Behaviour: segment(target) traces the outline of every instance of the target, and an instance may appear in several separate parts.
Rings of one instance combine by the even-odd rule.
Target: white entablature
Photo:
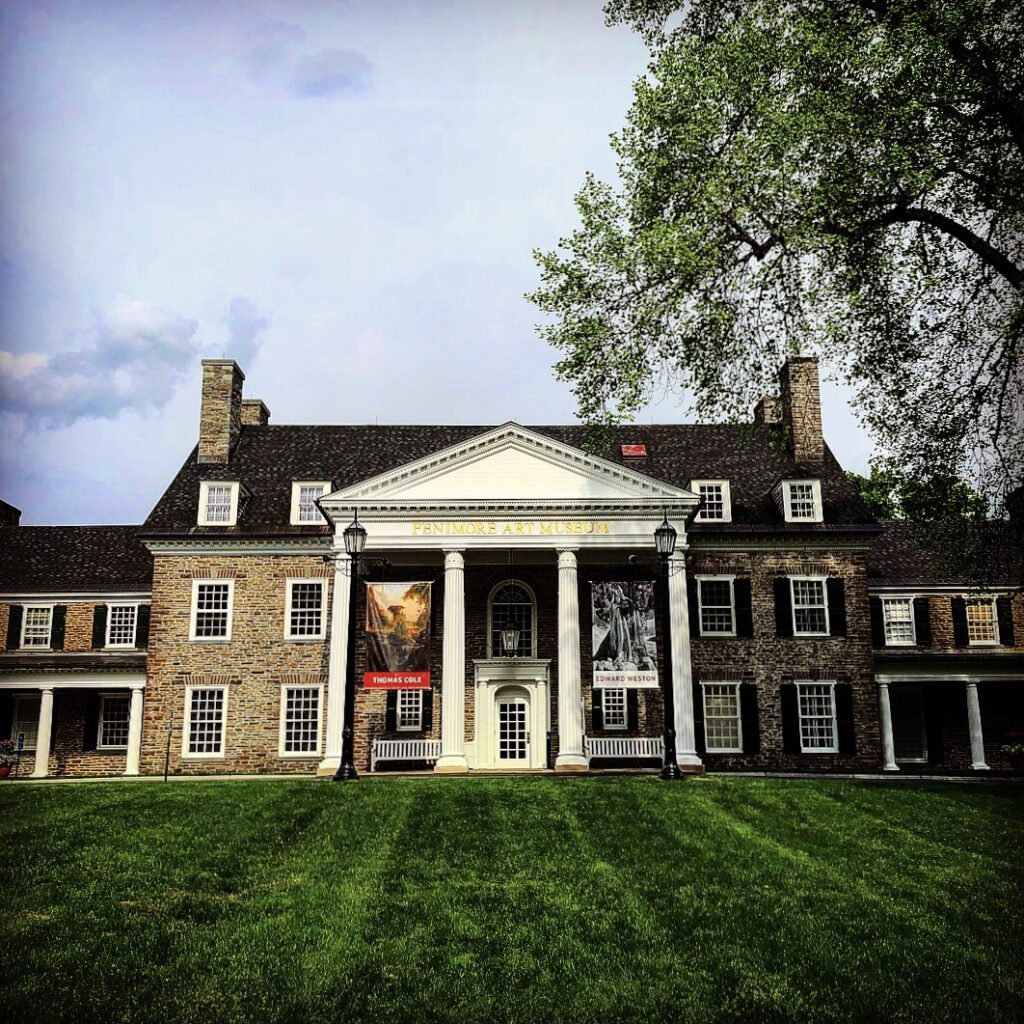
[[[650,545],[652,525],[667,510],[679,531],[699,500],[696,495],[582,451],[512,422],[458,444],[321,498],[320,504],[342,530],[357,507],[373,546],[426,547],[551,547],[561,544],[605,547]]]

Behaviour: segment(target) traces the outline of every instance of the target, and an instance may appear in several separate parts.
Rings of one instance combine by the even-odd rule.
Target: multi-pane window
[[[835,710],[834,684],[830,682],[802,682],[797,684],[801,752],[838,752]]]
[[[281,754],[318,754],[320,747],[320,712],[321,692],[319,687],[285,687],[283,695],[283,713],[281,747]]]
[[[117,748],[126,748],[128,744],[130,701],[130,697],[119,695],[101,695],[100,700],[100,710],[98,728],[97,745],[98,749]]]
[[[912,600],[908,598],[884,598],[883,607],[885,638],[886,645],[897,646],[913,645],[915,641]]]
[[[491,652],[494,657],[508,656],[533,657],[533,600],[529,591],[521,584],[510,582],[499,587],[494,593],[491,600]],[[506,629],[518,629],[518,640],[515,649],[510,652],[505,650],[502,633]]]
[[[18,696],[15,701],[15,709],[12,724],[11,738],[17,746],[19,742],[19,736],[23,737],[23,751],[35,751],[37,740],[41,698],[37,696]]]
[[[738,683],[703,683],[704,703],[705,743],[708,752],[742,752],[742,730]]]
[[[232,523],[232,510],[234,485],[229,483],[210,483],[205,485],[204,524],[215,524],[228,525]]]
[[[971,599],[966,602],[966,609],[969,644],[996,644],[998,640],[994,600],[987,598],[981,599]]]
[[[827,597],[825,579],[817,579],[791,578],[792,596],[793,624],[794,635],[823,635],[828,633]]]
[[[820,480],[803,480],[781,481],[772,492],[787,522],[822,522],[822,508]]]
[[[29,647],[48,648],[51,642],[52,606],[26,606],[24,610],[22,641],[22,647]]]
[[[294,580],[288,582],[287,637],[291,639],[320,638],[324,636],[324,581],[304,581]]]
[[[233,582],[229,581],[195,581],[193,596],[193,617],[192,640],[217,640],[230,638],[230,624]]]
[[[732,578],[715,579],[711,578],[698,578],[698,594],[700,610],[700,630],[702,635],[735,635],[735,622]]]
[[[222,687],[217,688],[191,688],[187,691],[189,696],[184,739],[184,756],[222,756],[224,751],[224,723],[226,696],[226,690]]]
[[[397,690],[396,717],[396,725],[398,730],[418,730],[422,728],[422,699],[423,691],[418,689]]]
[[[731,521],[731,509],[729,481],[691,481],[691,488],[704,500],[696,519],[703,521]]]
[[[322,524],[324,520],[323,516],[315,502],[331,489],[331,482],[319,481],[293,481],[291,522],[296,525],[307,524]]]
[[[602,706],[603,728],[608,729],[627,729],[627,709],[626,690],[622,688],[606,688],[602,691]]]
[[[137,612],[137,605],[132,604],[126,605],[108,604],[106,645],[111,647],[118,646],[135,647]]]
[[[788,500],[789,516],[792,520],[815,519],[815,503],[814,486],[810,483],[790,483]]]

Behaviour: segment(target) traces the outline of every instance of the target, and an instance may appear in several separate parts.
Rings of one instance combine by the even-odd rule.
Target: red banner
[[[366,649],[367,662],[364,683],[365,688],[404,689],[429,688],[431,583],[427,582],[403,583],[367,583]]]

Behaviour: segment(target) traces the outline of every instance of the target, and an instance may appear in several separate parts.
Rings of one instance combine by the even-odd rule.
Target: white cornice
[[[84,689],[107,688],[113,689],[143,687],[147,684],[145,672],[132,671],[128,672],[90,671],[62,672],[58,670],[50,672],[29,672],[0,674],[0,689],[50,688],[59,689]]]
[[[290,543],[280,539],[269,541],[265,538],[228,537],[210,537],[203,539],[188,537],[144,540],[143,544],[154,555],[202,556],[223,555],[235,556],[277,554],[300,555],[307,554],[320,555],[331,551],[334,539],[333,535],[322,535],[314,541],[304,538]]]
[[[45,592],[33,591],[31,592],[18,592],[0,593],[0,603],[42,602],[68,604],[81,603],[130,602],[151,600],[152,591],[112,592],[107,591],[83,592],[65,592],[61,591]]]

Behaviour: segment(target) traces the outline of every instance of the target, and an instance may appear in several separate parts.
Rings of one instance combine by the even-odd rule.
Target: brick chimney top
[[[240,434],[241,426],[242,390],[245,375],[235,362],[229,359],[207,359],[202,361],[202,395],[198,454],[197,461],[201,463],[227,463]]]
[[[243,399],[241,405],[241,425],[265,426],[269,423],[270,411],[261,399]]]
[[[754,422],[760,424],[776,424],[782,422],[782,412],[779,397],[767,395],[760,399],[754,408]]]
[[[818,462],[824,458],[824,444],[822,428],[818,361],[816,357],[789,357],[779,372],[781,404],[781,421],[786,428],[792,453],[797,462]]]

